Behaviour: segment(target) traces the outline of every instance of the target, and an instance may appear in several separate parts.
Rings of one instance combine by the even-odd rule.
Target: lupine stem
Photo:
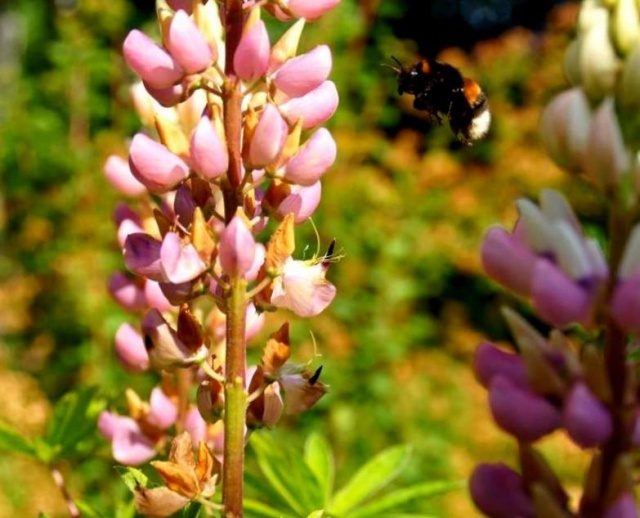
[[[225,405],[224,426],[225,430],[223,476],[223,502],[225,510],[225,518],[242,518],[244,454],[244,434],[247,398],[245,386],[246,346],[245,348],[246,281],[238,276],[232,279],[230,294],[227,304],[226,349],[226,364]]]
[[[626,336],[609,314],[606,319],[604,354],[605,363],[612,394],[611,411],[613,419],[613,433],[602,449],[602,470],[600,478],[599,500],[592,508],[589,504],[584,511],[586,516],[601,516],[604,511],[604,501],[609,489],[609,483],[612,479],[612,474],[620,455],[629,449],[630,441],[628,411],[626,400],[628,382]],[[610,299],[615,287],[617,273],[631,229],[631,220],[617,199],[613,198],[609,220],[610,254],[609,268],[610,273],[607,289],[607,299]]]
[[[246,397],[245,385],[246,351],[245,334],[246,320],[246,282],[240,276],[232,278],[227,302],[226,329],[225,404],[224,425],[225,433],[222,487],[222,496],[225,518],[242,518],[244,459],[244,434],[246,414]],[[225,0],[222,7],[223,22],[225,29],[226,62],[225,67],[226,76],[223,91],[223,115],[225,136],[228,148],[229,166],[226,177],[222,184],[226,223],[230,222],[238,208],[242,206],[242,178],[241,147],[242,115],[240,82],[233,71],[233,59],[242,34],[244,16],[242,6],[242,0]]]

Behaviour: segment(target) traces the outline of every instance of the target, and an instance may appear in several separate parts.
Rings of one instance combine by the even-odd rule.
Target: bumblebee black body
[[[454,134],[463,142],[470,144],[486,135],[488,131],[491,119],[487,97],[476,82],[468,78],[463,77],[459,70],[449,64],[430,59],[424,59],[409,68],[405,68],[399,61],[394,59],[400,67],[395,69],[398,75],[398,94],[408,93],[415,96],[413,104],[416,109],[426,112],[433,122],[442,123],[442,117],[446,117]]]

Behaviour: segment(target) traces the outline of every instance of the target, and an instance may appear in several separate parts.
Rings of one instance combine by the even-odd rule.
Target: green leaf
[[[349,518],[363,518],[381,516],[381,515],[388,516],[387,511],[392,510],[417,499],[426,499],[430,498],[465,487],[466,482],[462,481],[438,481],[418,484],[393,491],[371,502],[360,507],[356,510],[349,513]]]
[[[200,514],[201,507],[202,507],[200,503],[194,502],[190,502],[182,511],[181,518],[198,518]]]
[[[266,433],[254,433],[250,442],[256,454],[258,464],[263,474],[270,484],[291,509],[299,516],[305,516],[310,512],[323,506],[323,499],[322,492],[315,476],[299,454],[290,452],[284,449],[282,445],[267,437]]]
[[[44,439],[57,456],[78,452],[82,447],[83,441],[95,433],[97,416],[105,407],[105,402],[95,397],[96,390],[92,388],[87,388],[78,391],[65,394],[56,404],[53,417],[47,434]]]
[[[135,518],[136,512],[135,503],[133,499],[128,501],[118,501],[115,512],[115,518]]]
[[[324,514],[324,510],[317,510],[308,515],[307,518],[323,518]]]
[[[81,500],[76,500],[75,502],[83,518],[103,518],[103,516],[99,513],[86,502]]]
[[[131,492],[135,492],[138,488],[143,487],[147,487],[148,477],[140,470],[135,468],[127,467],[123,467],[123,472],[120,473],[121,478],[125,484]]]
[[[22,436],[20,432],[4,421],[0,421],[0,449],[22,453],[34,457],[36,456],[36,450],[32,442],[28,439]]]
[[[265,504],[256,500],[248,498],[243,499],[244,512],[251,516],[256,516],[262,518],[297,518],[297,516],[284,513]]]
[[[314,474],[323,493],[324,497],[324,504],[327,504],[331,496],[334,482],[335,468],[333,455],[330,446],[324,437],[317,433],[312,433],[305,443],[304,458],[307,465]]]
[[[359,470],[335,496],[329,507],[329,514],[341,516],[346,514],[372,495],[387,485],[397,477],[408,461],[410,454],[410,447],[406,445],[401,445],[385,450],[377,455],[363,466]]]

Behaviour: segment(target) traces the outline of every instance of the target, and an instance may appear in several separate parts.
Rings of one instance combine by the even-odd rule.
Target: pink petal
[[[296,224],[302,223],[312,216],[319,204],[321,197],[322,189],[320,180],[310,186],[292,185],[290,190],[290,194],[285,197],[279,205],[277,209],[280,214],[284,216],[290,213],[294,214],[294,220]]]
[[[321,45],[307,53],[289,60],[284,63],[276,72],[274,76],[274,81],[278,89],[290,97],[301,97],[317,87],[327,79],[330,73],[332,66],[332,57],[328,46]]]
[[[529,386],[526,367],[521,356],[514,353],[509,353],[489,343],[481,343],[476,349],[473,368],[477,378],[484,387],[488,387],[495,376],[502,376],[518,387],[525,388]]]
[[[115,460],[123,464],[133,466],[142,464],[153,458],[157,454],[151,441],[142,433],[136,423],[135,427],[123,428],[117,430],[113,437],[112,446],[112,453]]]
[[[596,398],[582,381],[574,385],[565,402],[563,412],[563,423],[570,437],[579,445],[584,448],[590,448],[598,446],[607,441],[611,435],[613,428],[612,417],[605,406]]]
[[[295,17],[302,18],[309,20],[314,20],[322,16],[332,9],[336,7],[341,0],[288,0],[287,5]]]
[[[196,25],[188,14],[182,10],[178,10],[174,15],[169,28],[167,45],[168,49],[172,56],[182,67],[188,74],[192,74],[203,71],[211,65],[214,60],[214,55],[206,40]]]
[[[142,133],[137,133],[131,142],[129,162],[133,175],[151,191],[158,194],[166,193],[181,181],[189,177],[189,168],[185,162],[170,151],[163,145]]]
[[[533,302],[537,312],[544,320],[561,329],[574,322],[584,323],[588,320],[592,297],[588,291],[566,275],[550,262],[542,259],[537,264],[533,274],[532,293]]]
[[[278,110],[274,105],[269,103],[265,107],[260,117],[251,141],[249,155],[250,163],[253,168],[261,168],[272,162],[279,156],[284,144],[288,131],[288,126],[281,116]]]
[[[134,233],[127,236],[124,246],[124,258],[126,267],[132,272],[138,275],[158,281],[165,281],[166,277],[160,261],[160,254],[162,243],[145,233]]]
[[[105,176],[111,185],[122,194],[133,197],[137,197],[141,196],[147,192],[146,187],[137,180],[133,175],[130,169],[127,161],[122,158],[112,154],[107,160],[104,166],[104,172]]]
[[[336,293],[336,288],[328,281],[324,277],[325,268],[320,264],[311,265],[301,261],[290,260],[285,267],[285,272],[279,283],[277,282],[272,293],[271,302],[275,306],[289,309],[299,316],[306,317],[315,316],[324,310],[332,301]]]
[[[637,333],[640,332],[640,275],[626,280],[619,281],[615,289],[610,305],[610,312],[615,321],[624,331]]]
[[[505,377],[498,375],[493,378],[489,387],[489,401],[492,414],[497,424],[503,429],[517,438],[529,442],[535,441],[559,428],[561,424],[561,416],[559,411],[542,397],[520,388],[508,381]]]
[[[149,367],[149,357],[142,337],[140,333],[128,323],[123,323],[118,329],[115,336],[115,352],[117,357],[123,366],[130,372],[141,372],[146,371]]]
[[[270,44],[269,37],[264,21],[260,20],[255,23],[251,29],[242,36],[234,56],[234,71],[243,81],[252,81],[265,74],[268,66],[270,53]]]
[[[145,82],[143,84],[145,91],[163,107],[173,107],[185,100],[188,92],[186,86],[185,81],[165,88],[156,88]]]
[[[115,272],[110,277],[108,285],[108,289],[111,295],[117,303],[127,311],[138,311],[146,308],[146,301],[141,283],[134,280],[123,272]]]
[[[202,260],[194,246],[190,243],[184,244],[181,241],[179,236],[174,232],[168,232],[163,239],[160,252],[160,261],[167,280],[176,284],[182,283],[193,280],[200,275],[206,270],[207,266]]]
[[[150,308],[154,308],[160,311],[168,311],[174,308],[174,307],[167,299],[163,293],[158,282],[147,280],[144,286],[144,294],[147,304]]]
[[[470,493],[475,504],[482,513],[491,518],[504,518],[508,517],[531,518],[535,516],[533,504],[530,498],[525,491],[524,485],[521,476],[504,464],[481,464],[474,470],[469,482]]]
[[[165,394],[161,388],[155,387],[151,393],[149,403],[149,413],[148,418],[150,422],[162,429],[167,429],[175,423],[177,418],[178,412],[177,408],[174,402]]]
[[[133,29],[127,36],[123,44],[123,52],[125,60],[130,68],[136,72],[142,79],[146,83],[155,88],[164,88],[169,87],[180,81],[185,73],[182,69],[165,50],[155,44],[153,40],[137,29]]]
[[[219,257],[220,263],[224,271],[231,276],[239,275],[243,276],[249,272],[253,265],[256,252],[256,242],[251,232],[242,217],[236,215],[227,226],[221,234],[219,249]]]
[[[284,175],[285,179],[294,183],[305,186],[309,186],[319,181],[319,180],[329,167],[334,163],[337,153],[337,146],[330,132],[325,128],[319,128],[311,137],[290,160],[286,165]]]
[[[302,119],[303,129],[309,129],[317,126],[327,121],[335,112],[339,102],[337,90],[334,83],[330,81],[326,81],[313,90],[301,97],[291,99],[280,106],[281,111],[290,124],[295,124],[298,119]]]
[[[228,170],[228,154],[227,147],[224,141],[218,133],[209,117],[204,116],[200,119],[191,139],[190,152],[191,161],[194,168],[200,175],[207,179],[212,180],[221,176]]]
[[[530,295],[533,270],[538,259],[532,252],[521,243],[519,239],[500,227],[492,227],[487,233],[482,244],[481,254],[483,266],[489,276],[507,288],[518,294],[526,296]]]

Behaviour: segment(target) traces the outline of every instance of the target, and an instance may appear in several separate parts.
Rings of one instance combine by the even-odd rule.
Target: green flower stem
[[[222,494],[225,518],[242,518],[243,487],[244,455],[244,437],[247,397],[245,386],[246,348],[245,338],[246,316],[246,292],[247,284],[245,280],[238,276],[231,280],[231,286],[230,295],[227,301],[226,352],[226,368],[224,429],[225,431]]]

